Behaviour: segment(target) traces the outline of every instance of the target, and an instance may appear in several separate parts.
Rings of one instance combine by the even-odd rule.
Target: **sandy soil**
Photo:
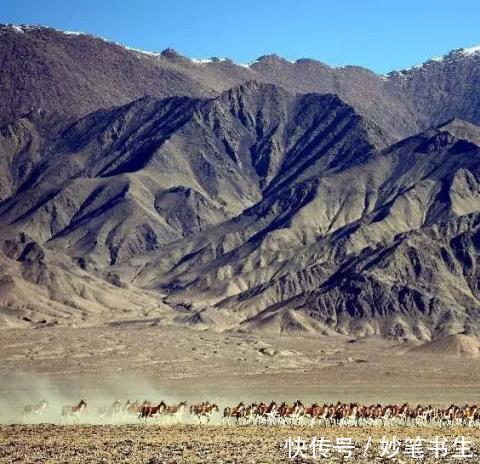
[[[379,463],[446,462],[478,462],[480,454],[480,430],[450,429],[409,428],[345,430],[341,429],[274,427],[213,427],[183,426],[167,427],[145,426],[89,426],[69,427],[47,426],[5,426],[0,428],[0,463],[20,462],[27,463],[146,463],[150,464],[171,463],[232,463],[255,464],[259,463],[308,462],[336,463],[345,462]],[[313,437],[324,438],[336,445],[338,438],[351,438],[355,446],[352,459],[344,459],[342,451],[331,449],[326,456],[314,458],[310,447]],[[395,436],[402,444],[397,454],[391,458],[382,455],[381,440],[383,436],[391,442]],[[413,459],[405,444],[406,438],[414,439],[418,436],[425,440],[420,447],[425,459]],[[290,437],[293,441],[299,438],[307,443],[302,452],[304,458],[293,458],[298,449],[291,446],[291,460],[285,445]],[[436,458],[432,442],[436,436],[446,439],[447,456]],[[454,459],[454,455],[461,452],[454,441],[465,437],[465,454],[473,452],[475,457]],[[370,436],[370,446],[364,454]],[[394,454],[393,447],[387,454]]]

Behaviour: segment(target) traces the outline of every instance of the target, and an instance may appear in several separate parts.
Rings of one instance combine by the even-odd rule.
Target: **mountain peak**
[[[182,58],[184,57],[180,54],[174,49],[169,47],[169,48],[164,49],[160,54],[161,57],[171,59],[177,59]]]
[[[288,63],[293,64],[293,62],[286,59],[277,54],[266,54],[268,55],[263,55],[259,57],[254,61],[250,64],[250,66],[254,66],[257,64],[273,64]]]

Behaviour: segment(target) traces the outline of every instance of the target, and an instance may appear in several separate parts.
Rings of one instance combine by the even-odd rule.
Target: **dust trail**
[[[173,398],[156,385],[143,379],[130,377],[103,379],[90,378],[81,380],[75,379],[68,380],[51,378],[27,373],[22,373],[2,379],[0,402],[0,423],[6,424],[27,422],[32,423],[44,422],[51,423],[59,423],[61,418],[61,410],[64,405],[76,405],[82,397],[87,403],[87,407],[82,416],[82,422],[94,423],[101,422],[98,411],[103,407],[109,407],[116,399],[123,404],[128,400],[148,401],[172,400]],[[29,405],[35,405],[45,399],[48,404],[42,415],[30,414],[24,418],[24,406]]]
[[[180,419],[184,423],[192,422],[188,409],[191,404],[208,400],[218,404],[220,411],[212,420],[212,424],[217,424],[221,422],[221,413],[224,407],[234,405],[243,399],[235,398],[225,398],[217,392],[207,392],[203,389],[187,394],[170,390],[160,386],[157,382],[136,376],[87,377],[83,378],[48,377],[29,373],[16,373],[3,379],[0,388],[0,424],[41,423],[47,423],[58,424],[63,423],[61,415],[62,407],[66,405],[73,406],[79,403],[80,399],[85,399],[87,407],[80,416],[81,423],[88,424],[137,423],[138,419],[136,415],[120,415],[112,419],[110,413],[102,416],[101,412],[109,409],[114,401],[118,401],[123,405],[128,401],[141,403],[145,400],[157,405],[161,400],[168,404],[176,404],[182,401],[187,401],[187,410]],[[23,413],[25,406],[36,406],[44,399],[49,405],[39,414],[32,413],[28,414]],[[68,417],[66,423],[77,424],[76,417]]]

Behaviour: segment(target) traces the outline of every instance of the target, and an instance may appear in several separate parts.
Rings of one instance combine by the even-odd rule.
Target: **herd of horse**
[[[476,405],[457,406],[453,404],[445,409],[419,405],[412,407],[408,403],[383,405],[379,404],[363,405],[358,403],[314,404],[306,407],[299,399],[292,404],[272,402],[268,403],[261,402],[248,404],[241,402],[234,406],[229,406],[222,409],[216,404],[208,401],[189,405],[184,401],[169,406],[163,401],[156,403],[145,401],[127,401],[123,403],[117,400],[107,406],[103,406],[93,412],[87,410],[87,403],[83,398],[76,404],[62,406],[60,419],[61,423],[79,423],[88,413],[90,418],[111,423],[130,423],[134,421],[169,425],[185,422],[204,424],[210,423],[212,418],[221,419],[222,425],[322,425],[326,427],[341,426],[357,427],[362,426],[393,426],[397,425],[410,426],[480,426],[480,407]],[[45,399],[38,403],[26,405],[23,411],[24,423],[34,417],[40,418],[47,412],[49,405]]]

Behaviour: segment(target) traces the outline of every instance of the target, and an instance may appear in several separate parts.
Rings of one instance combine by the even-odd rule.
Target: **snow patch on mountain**
[[[158,52],[147,51],[145,50],[135,48],[126,46],[120,43],[114,42],[112,42],[130,51],[156,57],[160,56],[160,53]]]
[[[14,30],[17,32],[22,33],[24,32],[22,28],[19,26],[13,25],[12,28]]]
[[[475,54],[480,52],[480,45],[476,46],[468,48],[463,48],[461,49],[464,55],[470,55]]]
[[[89,35],[83,32],[71,31],[60,31],[67,35],[79,36],[82,35]]]
[[[213,57],[211,58],[190,58],[190,60],[192,63],[204,65],[207,64],[222,62],[226,61],[228,59],[224,58]]]

